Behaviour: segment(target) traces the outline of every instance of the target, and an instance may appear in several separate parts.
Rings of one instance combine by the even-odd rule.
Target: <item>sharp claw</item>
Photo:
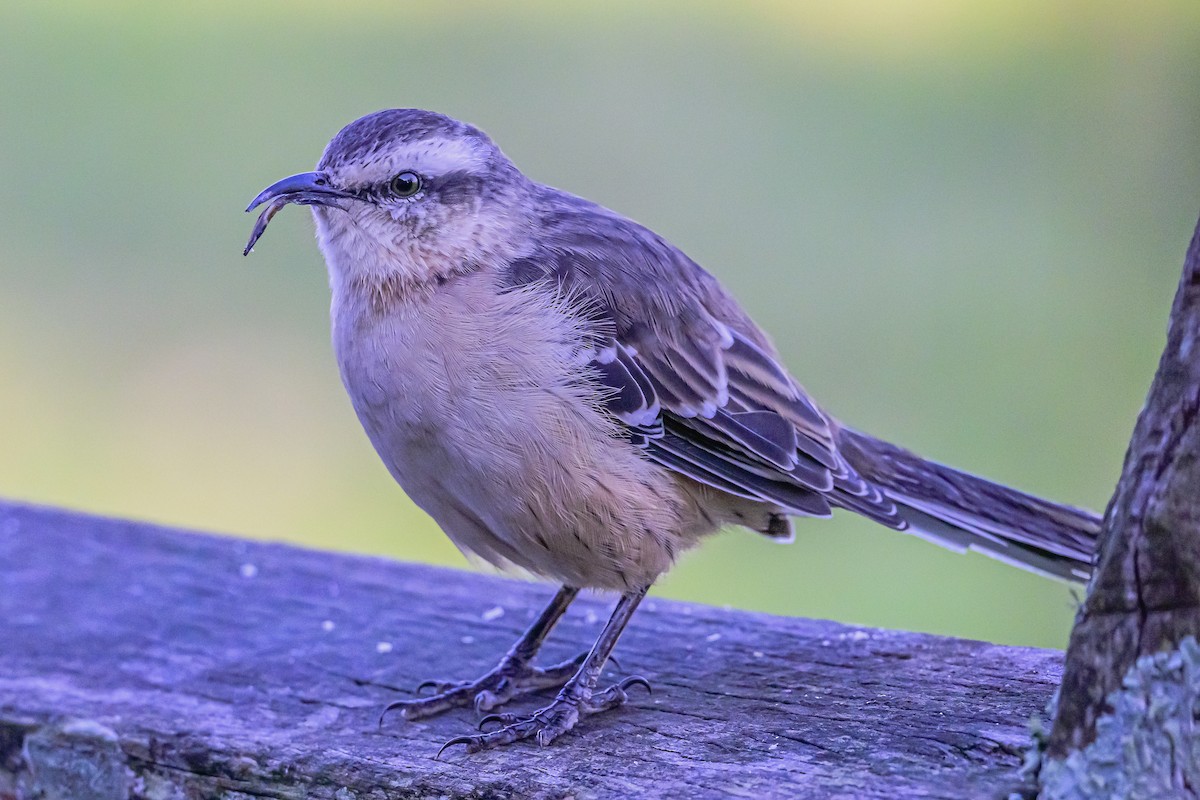
[[[378,727],[382,729],[385,717],[391,712],[406,705],[407,701],[394,701],[385,707],[380,714],[378,721]]]
[[[513,715],[504,713],[496,713],[485,716],[478,724],[478,730],[482,732],[485,726],[491,723],[496,723],[502,726],[512,723],[516,719]]]
[[[618,685],[622,691],[626,691],[635,686],[641,686],[646,690],[648,694],[652,695],[653,691],[652,687],[646,679],[640,676],[631,676],[622,680]]]
[[[490,710],[498,705],[502,705],[504,701],[497,696],[496,693],[489,690],[483,690],[475,695],[472,704],[477,713],[482,713]]]
[[[444,751],[449,748],[458,745],[467,745],[469,753],[475,737],[467,736],[461,736],[452,739],[444,743],[435,756],[433,760],[439,760]]]
[[[430,680],[424,681],[416,687],[414,694],[421,695],[425,689],[430,688],[436,690],[440,684],[440,681]]]

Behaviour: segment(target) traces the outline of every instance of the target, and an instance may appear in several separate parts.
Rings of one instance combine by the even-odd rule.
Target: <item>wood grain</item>
[[[1062,696],[1049,745],[1049,756],[1060,759],[1089,745],[1095,739],[1098,720],[1109,711],[1108,695],[1121,688],[1123,679],[1138,658],[1176,649],[1186,637],[1200,637],[1200,358],[1200,227],[1198,223],[1185,259],[1182,275],[1171,311],[1166,344],[1126,454],[1121,477],[1105,515],[1098,546],[1098,559],[1087,597],[1077,617],[1069,647]],[[1195,797],[1194,787],[1179,788]]]
[[[626,798],[630,797],[961,798],[1001,796],[1013,786],[1031,715],[1040,713],[1060,678],[1061,653],[648,599],[619,645],[620,671],[610,664],[609,675],[642,673],[656,688],[618,711],[585,720],[577,730],[544,749],[525,743],[468,757],[454,749],[433,760],[442,741],[470,730],[478,717],[467,709],[422,723],[378,719],[380,709],[427,678],[467,678],[488,669],[552,593],[551,587],[427,567],[200,534],[0,502],[0,799],[45,797],[77,800],[131,798]],[[546,659],[566,658],[589,645],[609,611],[605,598],[582,598],[550,638]],[[535,698],[514,705],[531,710]]]

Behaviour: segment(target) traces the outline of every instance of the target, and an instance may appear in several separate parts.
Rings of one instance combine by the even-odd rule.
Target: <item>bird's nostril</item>
[[[319,178],[314,181],[315,185],[322,186],[327,185],[327,181],[323,178]]]

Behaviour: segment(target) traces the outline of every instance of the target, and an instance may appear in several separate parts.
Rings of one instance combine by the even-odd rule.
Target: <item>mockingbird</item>
[[[545,746],[586,715],[621,706],[637,677],[600,690],[597,680],[619,636],[650,586],[681,554],[726,524],[740,525],[782,542],[792,539],[791,516],[827,517],[838,507],[960,551],[971,549],[1061,579],[1087,578],[1099,524],[1095,514],[1040,499],[924,459],[841,424],[818,406],[784,368],[767,336],[713,277],[660,235],[606,208],[527,178],[479,128],[426,110],[395,109],[367,115],[342,129],[327,146],[316,170],[287,177],[261,192],[247,210],[265,204],[245,250],[248,254],[277,210],[290,203],[311,205],[332,291],[332,337],[342,379],[367,435],[396,481],[460,548],[499,566],[520,568],[562,584],[553,600],[492,671],[475,681],[432,682],[435,694],[389,705],[411,720],[467,704],[486,712],[531,689],[562,686],[553,702],[529,716],[493,714],[480,723],[499,727],[449,741],[474,751],[531,737]],[[531,663],[544,639],[582,587],[620,592],[614,613],[590,651],[569,662],[539,669]]]

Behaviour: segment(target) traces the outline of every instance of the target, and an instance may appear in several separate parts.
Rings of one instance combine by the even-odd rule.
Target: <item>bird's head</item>
[[[333,280],[370,281],[394,278],[418,282],[469,268],[488,258],[510,258],[521,237],[532,184],[481,130],[440,114],[416,109],[392,109],[362,117],[341,130],[328,145],[315,171],[296,174],[273,184],[257,196],[247,211],[265,204],[245,251],[249,252],[279,208],[291,203],[313,206],[319,241]]]

